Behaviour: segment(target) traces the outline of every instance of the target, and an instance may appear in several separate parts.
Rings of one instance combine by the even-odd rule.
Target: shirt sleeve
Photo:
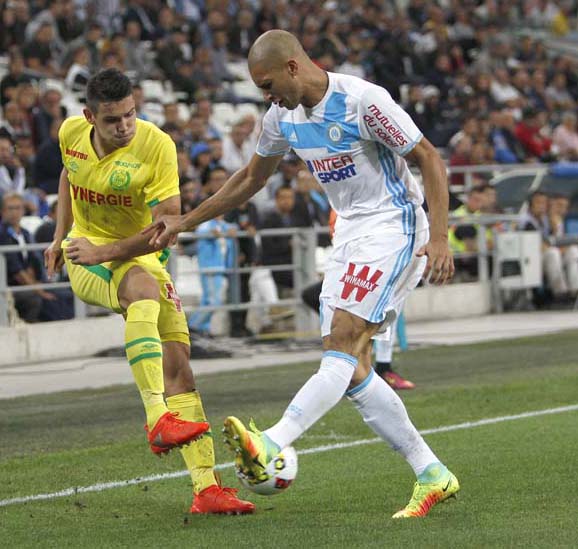
[[[161,141],[155,161],[155,165],[152,169],[152,176],[151,181],[144,187],[145,201],[148,206],[152,207],[165,200],[171,197],[179,194],[179,183],[176,147],[173,141],[168,136],[162,135],[160,141]]]
[[[399,155],[403,156],[410,152],[421,139],[423,135],[411,118],[391,97],[386,90],[377,86],[371,86],[363,94],[359,103],[359,122],[360,132],[363,138],[380,143]]]
[[[280,130],[276,112],[273,106],[268,110],[263,119],[262,126],[262,130],[256,148],[256,152],[259,156],[266,157],[281,155],[287,153],[291,148],[289,144]]]

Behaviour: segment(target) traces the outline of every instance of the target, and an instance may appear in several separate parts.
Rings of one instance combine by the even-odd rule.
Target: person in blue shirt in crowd
[[[201,273],[202,296],[200,306],[217,306],[222,304],[225,291],[225,282],[228,274],[223,270],[232,268],[236,261],[235,244],[234,239],[237,229],[237,225],[224,221],[223,215],[199,225],[196,231],[198,235],[212,235],[212,238],[200,238],[197,243],[197,252],[198,262]],[[213,311],[196,311],[189,319],[188,325],[191,332],[205,336],[210,336],[210,328]]]

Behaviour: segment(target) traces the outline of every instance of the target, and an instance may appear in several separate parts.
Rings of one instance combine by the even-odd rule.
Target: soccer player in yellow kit
[[[192,476],[194,496],[191,513],[252,513],[255,505],[237,498],[234,490],[221,487],[215,475],[213,441],[189,363],[190,341],[186,319],[171,279],[164,267],[169,251],[156,249],[138,232],[161,215],[180,213],[180,203],[176,149],[170,137],[151,123],[137,120],[131,83],[123,73],[115,69],[106,69],[88,81],[84,116],[70,117],[62,125],[59,138],[64,168],[60,177],[58,218],[54,240],[44,255],[49,275],[66,263],[72,287],[76,295],[87,303],[100,305],[123,315],[126,321],[125,338],[126,354],[143,401],[147,420],[146,429],[151,451],[160,455],[178,446]]]

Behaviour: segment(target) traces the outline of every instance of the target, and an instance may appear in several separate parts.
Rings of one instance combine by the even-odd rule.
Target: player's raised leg
[[[173,448],[189,443],[203,434],[209,427],[206,422],[198,422],[184,421],[169,411],[164,401],[164,389],[162,359],[162,347],[157,324],[160,310],[158,282],[143,269],[135,266],[129,269],[124,276],[118,288],[118,297],[121,307],[126,310],[125,339],[126,354],[144,405],[147,421],[146,429],[153,453],[161,454],[169,451]]]
[[[412,423],[402,401],[392,388],[371,369],[371,348],[369,344],[359,359],[359,364],[352,379],[351,387],[345,394],[358,410],[367,425],[405,459],[412,468],[417,478],[411,500],[406,507],[394,515],[394,518],[414,517],[425,516],[434,504],[453,496],[459,489],[457,478],[443,465],[424,440]]]
[[[264,432],[260,432],[255,429],[247,430],[237,418],[232,417],[226,418],[224,431],[226,441],[237,454],[237,463],[246,475],[258,482],[263,477],[266,464],[283,448],[288,446],[340,401],[350,383],[352,377],[357,366],[357,357],[368,342],[376,329],[361,319],[345,311],[339,310],[334,314],[331,335],[324,339],[324,352],[319,370],[305,384],[294,397],[279,422]]]
[[[202,437],[185,447],[181,448],[181,454],[191,475],[194,497],[190,512],[194,514],[245,514],[254,512],[255,504],[238,499],[235,489],[220,486],[220,480],[214,470],[215,458],[212,433],[209,429]],[[200,394],[196,389],[193,375],[189,362],[189,343],[182,340],[182,336],[189,337],[185,330],[184,334],[175,332],[163,335],[164,365],[164,375],[168,407],[171,412],[178,414],[180,418],[192,422],[207,422]],[[186,331],[186,322],[183,314],[183,321]]]

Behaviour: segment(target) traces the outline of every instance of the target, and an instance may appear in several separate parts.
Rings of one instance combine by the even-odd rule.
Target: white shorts
[[[417,285],[422,276],[427,260],[426,256],[416,257],[417,250],[428,242],[430,230],[426,229],[413,234],[382,234],[365,236],[345,243],[334,249],[328,261],[320,297],[320,317],[322,337],[329,336],[334,312],[336,308],[345,310],[370,322],[379,324],[380,328],[374,339],[389,339],[388,326],[396,319],[407,296]]]

